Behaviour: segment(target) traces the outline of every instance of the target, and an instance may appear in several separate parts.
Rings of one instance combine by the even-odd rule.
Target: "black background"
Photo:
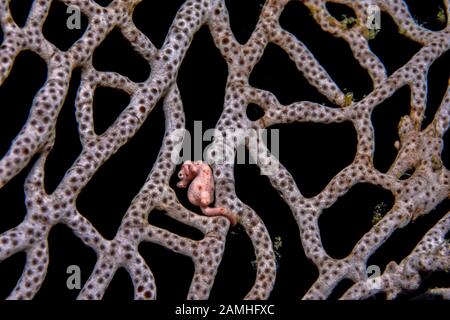
[[[107,239],[112,239],[130,202],[142,186],[160,148],[164,129],[164,115],[160,102],[137,135],[100,169],[79,197],[77,204],[79,209]],[[237,195],[263,218],[272,238],[280,236],[283,242],[277,280],[271,299],[276,302],[295,301],[302,297],[317,277],[317,270],[304,255],[295,221],[287,206],[255,165],[235,165]],[[356,132],[350,123],[325,125],[309,123],[275,126],[280,130],[280,160],[293,175],[301,192],[308,197],[320,192],[330,179],[353,160],[356,144]],[[227,66],[213,42],[206,25],[196,34],[179,71],[178,81],[186,114],[187,129],[192,131],[194,120],[203,121],[203,130],[214,127],[222,111],[227,72]],[[358,65],[346,43],[323,32],[300,1],[287,5],[280,19],[280,25],[303,41],[344,92],[353,92],[357,101],[372,90],[372,84],[366,72]],[[332,257],[343,258],[370,227],[375,206],[381,202],[391,206],[394,200],[390,192],[368,184],[358,184],[322,214],[319,222],[323,244]],[[4,154],[25,121],[33,98],[46,79],[46,63],[34,53],[24,51],[17,58],[11,73],[0,89],[0,157]],[[81,243],[65,225],[53,227],[49,235],[50,261],[47,277],[35,298],[40,301],[75,299],[79,291],[66,289],[66,267],[75,264],[81,266],[83,282],[87,280],[96,262],[95,252]],[[284,105],[304,99],[333,106],[305,80],[284,51],[271,43],[250,77],[250,85],[272,91]],[[237,226],[228,236],[226,249],[210,299],[217,301],[243,298],[253,284],[255,271],[251,263],[254,259],[253,248],[243,229]],[[57,124],[56,144],[46,164],[46,190],[52,192],[81,150],[74,114],[74,102],[80,79],[80,70],[74,70],[69,90]],[[166,301],[180,300],[186,297],[193,272],[193,265],[190,259],[153,244],[144,243],[138,248],[155,275],[159,299]],[[396,156],[397,124],[401,117],[409,112],[409,88],[404,87],[375,109],[372,117],[376,136],[375,167],[385,173]],[[148,65],[131,47],[118,30],[114,30],[94,52],[93,65],[100,70],[117,71],[135,81],[144,81],[151,71]],[[383,268],[391,260],[399,261],[413,249],[417,242],[450,208],[448,199],[426,216],[398,231],[368,260]],[[381,32],[369,43],[390,74],[405,63],[420,49],[420,45],[399,34],[392,18],[383,13]],[[160,48],[182,0],[144,1],[136,7],[133,18],[137,26]],[[0,191],[0,233],[20,224],[25,214],[23,184],[31,164]],[[88,19],[82,19],[82,30],[68,30],[65,26],[67,15],[65,5],[55,0],[43,29],[45,37],[64,51],[83,34]],[[226,0],[232,29],[238,41],[244,43],[249,37],[257,22],[262,0]],[[129,96],[123,92],[107,88],[100,88],[95,91],[94,108],[97,133],[104,131],[129,102]],[[426,124],[433,118],[447,87],[450,61],[448,52],[432,65],[428,73],[429,86]],[[25,260],[25,253],[19,253],[0,263],[0,298],[6,298],[21,274]],[[437,31],[444,26],[435,21],[437,12],[443,1],[409,1],[412,14],[426,27]],[[132,300],[133,292],[130,278],[124,270],[119,270],[105,294],[105,300]],[[155,214],[151,223],[197,239],[202,237],[195,230],[175,223],[161,214]],[[450,285],[448,274],[443,273],[424,275],[425,282],[417,292],[401,295],[399,299],[412,299],[429,287]],[[12,0],[11,7],[13,17],[20,26],[24,24],[31,0]],[[351,285],[351,281],[342,281],[330,297],[335,300]],[[343,13],[352,13],[338,5],[329,5],[329,11],[339,19]],[[448,132],[445,137],[447,146],[442,155],[445,166],[449,168]],[[191,209],[183,193],[179,192],[180,201]],[[106,6],[111,1],[96,1]]]

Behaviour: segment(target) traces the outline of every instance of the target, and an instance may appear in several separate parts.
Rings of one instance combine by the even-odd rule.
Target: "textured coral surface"
[[[164,289],[158,287],[152,266],[159,262],[151,256],[144,258],[142,248],[152,243],[189,258],[193,263],[187,299],[208,299],[221,272],[239,261],[227,261],[226,248],[234,233],[241,233],[240,243],[232,249],[243,252],[251,244],[253,268],[244,278],[252,283],[244,295],[246,299],[269,299],[278,279],[310,278],[304,270],[292,270],[282,262],[282,247],[301,253],[316,272],[305,290],[289,285],[299,299],[327,299],[342,280],[349,279],[351,283],[338,297],[344,299],[365,299],[384,292],[389,300],[419,288],[425,274],[444,272],[442,283],[428,292],[441,297],[450,298],[447,270],[450,266],[450,213],[447,208],[436,210],[450,195],[450,173],[443,144],[450,124],[450,97],[448,51],[450,44],[449,1],[443,0],[435,17],[437,28],[421,23],[410,11],[406,1],[396,0],[310,0],[296,1],[280,0],[254,1],[257,19],[246,39],[232,30],[231,1],[219,0],[170,1],[174,14],[159,40],[135,21],[143,21],[152,6],[151,1],[133,0],[96,1],[90,0],[34,0],[21,24],[14,13],[18,1],[0,0],[0,19],[3,38],[0,48],[0,84],[5,87],[24,53],[33,56],[35,62],[24,66],[30,70],[45,60],[46,76],[40,84],[36,74],[28,74],[23,85],[36,86],[36,92],[26,110],[16,109],[15,103],[25,99],[19,89],[9,100],[1,99],[2,135],[12,138],[0,145],[0,193],[17,184],[22,175],[25,182],[13,190],[25,195],[26,214],[12,225],[0,219],[0,264],[25,251],[26,260],[16,285],[8,294],[7,299],[31,299],[39,294],[53,260],[49,239],[52,229],[65,224],[86,247],[96,252],[96,262],[78,294],[77,299],[102,299],[114,277],[124,270],[129,275],[136,299],[155,299]],[[301,159],[311,157],[300,141],[315,138],[293,132],[287,139],[281,134],[281,155],[275,158],[263,142],[253,145],[245,135],[237,134],[234,142],[215,138],[209,145],[208,154],[213,157],[226,149],[234,156],[241,145],[246,147],[265,176],[255,175],[255,185],[237,181],[238,173],[254,169],[232,163],[215,162],[211,164],[215,185],[215,205],[237,214],[238,226],[232,228],[226,216],[204,216],[199,208],[188,204],[185,192],[176,189],[176,174],[180,169],[180,129],[192,127],[193,119],[186,110],[180,88],[190,81],[195,88],[198,70],[191,70],[191,76],[179,81],[179,71],[198,33],[211,38],[222,62],[203,60],[203,69],[226,70],[226,80],[218,92],[223,98],[216,118],[213,103],[207,101],[197,108],[201,114],[209,114],[213,125],[219,132],[283,127],[297,123],[320,123],[319,131],[338,125],[348,125],[350,136],[356,146],[349,161],[330,175],[317,191],[310,191],[293,175],[302,162],[284,163],[283,153],[294,149]],[[368,89],[352,91],[337,83],[336,77],[308,44],[281,22],[286,10],[308,10],[308,16],[329,36],[344,43],[355,64],[369,80]],[[373,193],[381,190],[391,196],[391,203],[378,205],[349,251],[332,255],[326,244],[328,231],[321,227],[319,219],[333,214],[342,218],[332,231],[345,238],[343,226],[358,223],[344,215],[347,208],[327,213],[357,187],[362,185]],[[139,154],[123,166],[110,170],[112,191],[102,196],[111,199],[133,192],[130,203],[120,213],[120,222],[107,237],[97,224],[113,218],[114,207],[102,207],[100,198],[86,196],[96,176],[139,138]],[[295,91],[307,95],[292,99],[277,93],[284,88],[269,90],[251,84],[265,55],[280,49],[302,77],[302,83],[290,82]],[[389,148],[396,150],[394,158],[377,160],[379,139],[388,128],[389,114],[378,128],[374,126],[379,107],[406,88],[410,91],[407,110],[394,124],[397,138],[389,142]],[[382,34],[385,21],[390,21],[396,34],[414,43],[417,50],[391,70],[370,45]],[[387,242],[404,229],[420,225],[425,220],[429,225],[416,231],[413,247],[400,258],[389,262],[375,276],[371,276],[369,260],[386,244],[398,249],[398,244]],[[47,173],[67,158],[50,160],[61,136],[59,129],[72,115],[77,123],[75,148],[66,145],[65,153],[73,152],[81,144],[59,179],[50,183]],[[265,193],[258,189],[268,183],[292,219],[273,234],[268,231],[283,209],[272,210],[268,219],[262,218],[257,202],[264,202]],[[65,27],[66,5],[81,9],[83,29],[78,38],[71,35],[59,42],[48,40]],[[428,77],[432,64],[446,56],[440,71],[446,80],[444,92],[430,96]],[[122,58],[121,70],[110,70],[106,56],[112,60],[122,54],[106,46],[111,35],[133,50]],[[136,191],[117,181],[131,173],[135,165],[147,168]],[[182,234],[152,222],[157,214],[177,223],[180,228],[189,227],[189,232]],[[109,121],[98,116],[96,108],[112,108],[116,99],[126,105]],[[369,24],[371,8],[379,8],[383,16],[381,30],[370,29]],[[279,240],[284,230],[296,231],[298,247]],[[22,118],[21,131],[9,132],[8,126],[19,113]],[[345,5],[350,14],[344,17],[333,15],[332,5]],[[326,160],[331,165],[345,150],[336,147]],[[336,52],[335,64],[344,72],[351,69]],[[309,173],[315,177],[330,173],[326,165]],[[18,216],[17,212],[2,206],[1,216]],[[86,202],[95,203],[95,214],[87,216]],[[349,72],[338,79],[351,85],[353,75]],[[149,121],[152,128],[163,128],[160,133],[145,131]],[[51,17],[61,18],[62,24],[48,25]],[[430,100],[438,102],[434,113],[429,112]],[[96,100],[102,93],[108,102],[100,105]],[[237,280],[228,278],[228,286],[239,285]],[[322,97],[319,102],[309,98],[308,94]],[[72,249],[59,254],[77,255]],[[431,225],[426,218],[433,214],[435,219]],[[304,20],[299,19],[292,27],[301,26]],[[283,149],[283,140],[289,141],[289,146]],[[72,88],[75,77],[80,85]],[[240,194],[253,199],[244,201]],[[54,9],[60,14],[48,15]],[[282,275],[287,268],[292,274]]]

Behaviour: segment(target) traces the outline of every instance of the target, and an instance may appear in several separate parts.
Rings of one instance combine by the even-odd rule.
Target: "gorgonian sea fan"
[[[413,249],[398,261],[392,261],[376,276],[368,276],[368,260],[385,243],[402,229],[419,224],[450,196],[450,171],[445,167],[444,140],[450,121],[450,88],[447,83],[435,113],[429,114],[427,100],[437,99],[428,95],[428,74],[435,61],[445,57],[443,73],[448,80],[448,51],[450,44],[449,1],[442,1],[435,19],[442,27],[432,30],[412,16],[405,0],[350,0],[256,1],[257,21],[247,40],[238,39],[230,26],[231,1],[211,0],[168,1],[176,13],[160,45],[134,22],[135,14],[153,5],[151,1],[133,0],[96,1],[88,0],[34,0],[21,24],[15,13],[19,1],[0,0],[0,16],[3,39],[0,49],[0,83],[4,86],[23,52],[33,53],[46,63],[47,77],[33,98],[22,128],[2,147],[4,151],[0,161],[0,192],[15,182],[17,177],[29,169],[22,188],[25,194],[26,216],[18,225],[2,227],[0,237],[0,263],[21,252],[27,253],[21,277],[7,299],[31,299],[37,294],[46,277],[53,258],[49,256],[49,233],[54,226],[62,224],[70,228],[77,237],[97,254],[95,266],[79,292],[78,299],[102,299],[117,270],[124,268],[131,278],[135,299],[156,299],[157,281],[139,249],[140,245],[153,243],[190,258],[194,265],[192,280],[187,295],[188,299],[208,299],[215,283],[229,237],[230,225],[225,217],[206,217],[185,202],[171,180],[179,165],[172,157],[183,138],[175,132],[191,125],[180,90],[179,71],[197,33],[208,33],[228,70],[224,84],[222,106],[214,124],[216,131],[276,128],[295,123],[318,123],[326,127],[347,122],[355,132],[356,151],[350,162],[333,175],[316,194],[306,196],[302,184],[283,163],[283,148],[278,160],[261,141],[255,148],[245,136],[237,136],[231,150],[233,159],[239,146],[246,146],[263,173],[274,165],[279,169],[264,178],[279,194],[297,224],[301,244],[299,248],[318,271],[303,299],[326,299],[343,279],[350,279],[353,284],[342,294],[341,299],[364,299],[384,292],[389,300],[420,287],[423,273],[445,271],[450,267],[449,242],[450,212],[441,210],[435,222],[421,234]],[[112,237],[106,237],[78,203],[78,199],[97,173],[130,145],[159,110],[164,113],[164,131],[154,164],[147,163],[147,172]],[[240,229],[254,249],[253,283],[245,299],[268,299],[283,268],[277,269],[280,244],[269,231],[271,227],[254,207],[235,194],[240,185],[234,182],[239,164],[214,162],[211,166],[215,182],[215,204],[237,213]],[[319,218],[358,184],[377,186],[392,194],[392,205],[378,215],[352,246],[352,251],[340,258],[331,256],[322,243],[327,236],[319,226]],[[280,17],[293,5],[303,7],[323,32],[347,45],[356,64],[371,80],[370,90],[359,96],[338,85],[332,70],[319,61],[320,54],[282,26]],[[322,97],[321,101],[296,100],[286,104],[277,92],[252,85],[250,81],[265,53],[280,49],[295,66],[308,89],[291,82],[298,92],[311,92]],[[398,122],[398,141],[391,143],[398,151],[384,172],[374,165],[377,129],[373,124],[373,116],[381,104],[405,88],[411,93],[408,111]],[[51,192],[46,182],[49,160],[60,136],[58,132],[71,83],[77,73],[80,80],[70,109],[77,122],[77,135],[82,148]],[[396,26],[396,32],[419,47],[409,59],[391,71],[369,46],[380,31],[369,24],[376,8]],[[136,73],[126,71],[135,61],[125,59],[119,72],[101,70],[96,51],[107,42],[111,34],[133,48],[131,55],[146,62]],[[125,107],[99,132],[95,98],[103,87],[125,93]],[[65,21],[79,10],[86,28],[74,42],[65,38],[57,44],[48,40],[58,27],[57,21]],[[152,215],[161,214],[180,224],[202,232],[198,240],[152,224]],[[9,119],[21,112],[14,103],[21,100],[19,90],[13,99],[1,101],[3,131],[7,131]],[[433,294],[449,299],[450,289],[444,281],[440,287],[429,290]],[[210,152],[221,152],[227,142],[216,138],[209,146]],[[350,13],[340,17],[332,14],[333,5],[342,5]],[[143,155],[151,148],[148,135],[140,146]],[[292,137],[292,149],[306,136]],[[205,104],[199,107],[204,115],[214,108]],[[59,8],[59,19],[49,14],[53,8]],[[204,69],[219,67],[204,60]],[[108,221],[108,211],[95,218]],[[335,52],[336,64],[346,68],[339,60],[339,52]],[[1,216],[18,214],[5,209]],[[47,24],[49,18],[56,19],[55,26]],[[119,50],[108,53],[110,57],[121,54]],[[309,153],[298,150],[302,157],[309,157]]]

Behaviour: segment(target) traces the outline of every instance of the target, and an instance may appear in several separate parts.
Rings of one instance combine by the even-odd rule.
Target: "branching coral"
[[[321,28],[348,43],[358,63],[366,70],[373,82],[373,90],[359,102],[343,92],[304,44],[280,26],[279,18],[288,0],[266,0],[255,29],[246,44],[239,43],[231,31],[228,12],[224,0],[188,0],[180,7],[161,48],[157,48],[133,23],[132,12],[140,0],[115,0],[106,8],[91,0],[61,0],[65,5],[78,7],[89,20],[89,25],[84,35],[66,51],[61,51],[42,35],[43,28],[52,0],[35,0],[24,27],[19,27],[12,18],[7,0],[0,0],[0,17],[4,40],[0,48],[0,84],[7,78],[19,53],[30,49],[47,62],[48,78],[34,98],[27,121],[0,162],[0,190],[27,166],[33,157],[38,157],[25,183],[27,213],[23,222],[0,235],[0,262],[23,250],[27,255],[26,266],[9,299],[32,299],[38,291],[46,275],[49,262],[47,236],[53,226],[60,223],[69,226],[82,241],[97,252],[98,260],[92,273],[80,292],[78,299],[101,299],[117,269],[124,266],[132,278],[135,299],[156,299],[156,284],[151,270],[137,250],[140,242],[152,242],[191,258],[195,265],[195,271],[188,295],[188,299],[208,299],[224,250],[229,221],[222,216],[210,217],[192,212],[182,205],[168,182],[178,167],[172,158],[183,137],[176,133],[185,126],[185,114],[176,81],[179,68],[194,36],[201,26],[207,25],[216,45],[229,67],[223,110],[215,128],[220,132],[238,129],[264,129],[276,124],[299,122],[335,123],[349,121],[355,126],[358,140],[356,156],[351,164],[338,173],[318,195],[308,198],[301,194],[290,172],[269,152],[264,144],[250,145],[245,136],[238,136],[235,146],[223,146],[228,142],[218,139],[210,145],[211,156],[227,147],[235,154],[237,145],[246,144],[262,171],[267,173],[271,183],[288,205],[298,225],[305,254],[319,270],[319,276],[303,299],[326,299],[341,279],[348,278],[356,282],[341,298],[358,300],[384,291],[391,300],[403,291],[417,288],[421,280],[419,272],[445,270],[450,267],[449,244],[445,237],[450,228],[450,213],[446,213],[400,264],[391,263],[381,275],[367,279],[366,266],[367,259],[398,229],[428,213],[450,195],[450,173],[441,160],[444,135],[450,125],[450,85],[431,123],[422,130],[427,98],[427,73],[431,64],[448,50],[450,45],[450,25],[440,31],[430,31],[416,23],[402,0],[331,1],[353,7],[357,21],[345,27],[329,13],[324,0],[303,0]],[[114,239],[106,240],[76,206],[77,197],[99,168],[136,134],[161,99],[164,103],[165,131],[161,149],[144,185],[130,204]],[[395,203],[355,245],[351,253],[343,259],[335,259],[329,256],[322,245],[317,221],[323,210],[331,206],[354,185],[362,182],[380,186],[395,195]],[[216,162],[211,165],[216,187],[216,206],[226,208],[235,213],[252,242],[256,257],[256,278],[246,299],[268,299],[276,279],[276,258],[271,240],[264,222],[255,211],[235,195],[234,164]],[[284,50],[310,84],[340,109],[303,100],[283,106],[273,93],[250,86],[248,78],[270,42]],[[82,78],[75,105],[82,151],[54,192],[48,195],[44,189],[45,161],[55,142],[55,126],[75,67],[82,67]],[[398,155],[387,173],[381,173],[373,167],[374,130],[371,120],[372,111],[404,85],[411,88],[410,114],[399,122]],[[423,46],[404,66],[388,76],[384,65],[369,47],[370,31],[366,24],[369,6],[376,6],[392,17],[403,34]],[[118,29],[150,66],[151,73],[147,80],[137,83],[118,73],[98,71],[92,65],[93,52],[114,28]],[[119,88],[131,96],[130,103],[109,128],[101,136],[95,133],[93,115],[93,93],[97,86]],[[154,209],[164,211],[167,216],[201,231],[205,237],[197,242],[147,223]],[[251,103],[259,105],[265,112],[260,119],[251,122],[246,115],[246,106]],[[449,298],[449,287],[432,291]],[[410,169],[416,169],[406,181],[399,178]],[[449,16],[449,1],[445,0],[445,15]]]

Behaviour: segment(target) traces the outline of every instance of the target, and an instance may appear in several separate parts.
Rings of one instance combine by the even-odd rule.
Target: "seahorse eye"
[[[180,178],[183,178],[183,172],[180,171],[178,174],[179,179]]]

